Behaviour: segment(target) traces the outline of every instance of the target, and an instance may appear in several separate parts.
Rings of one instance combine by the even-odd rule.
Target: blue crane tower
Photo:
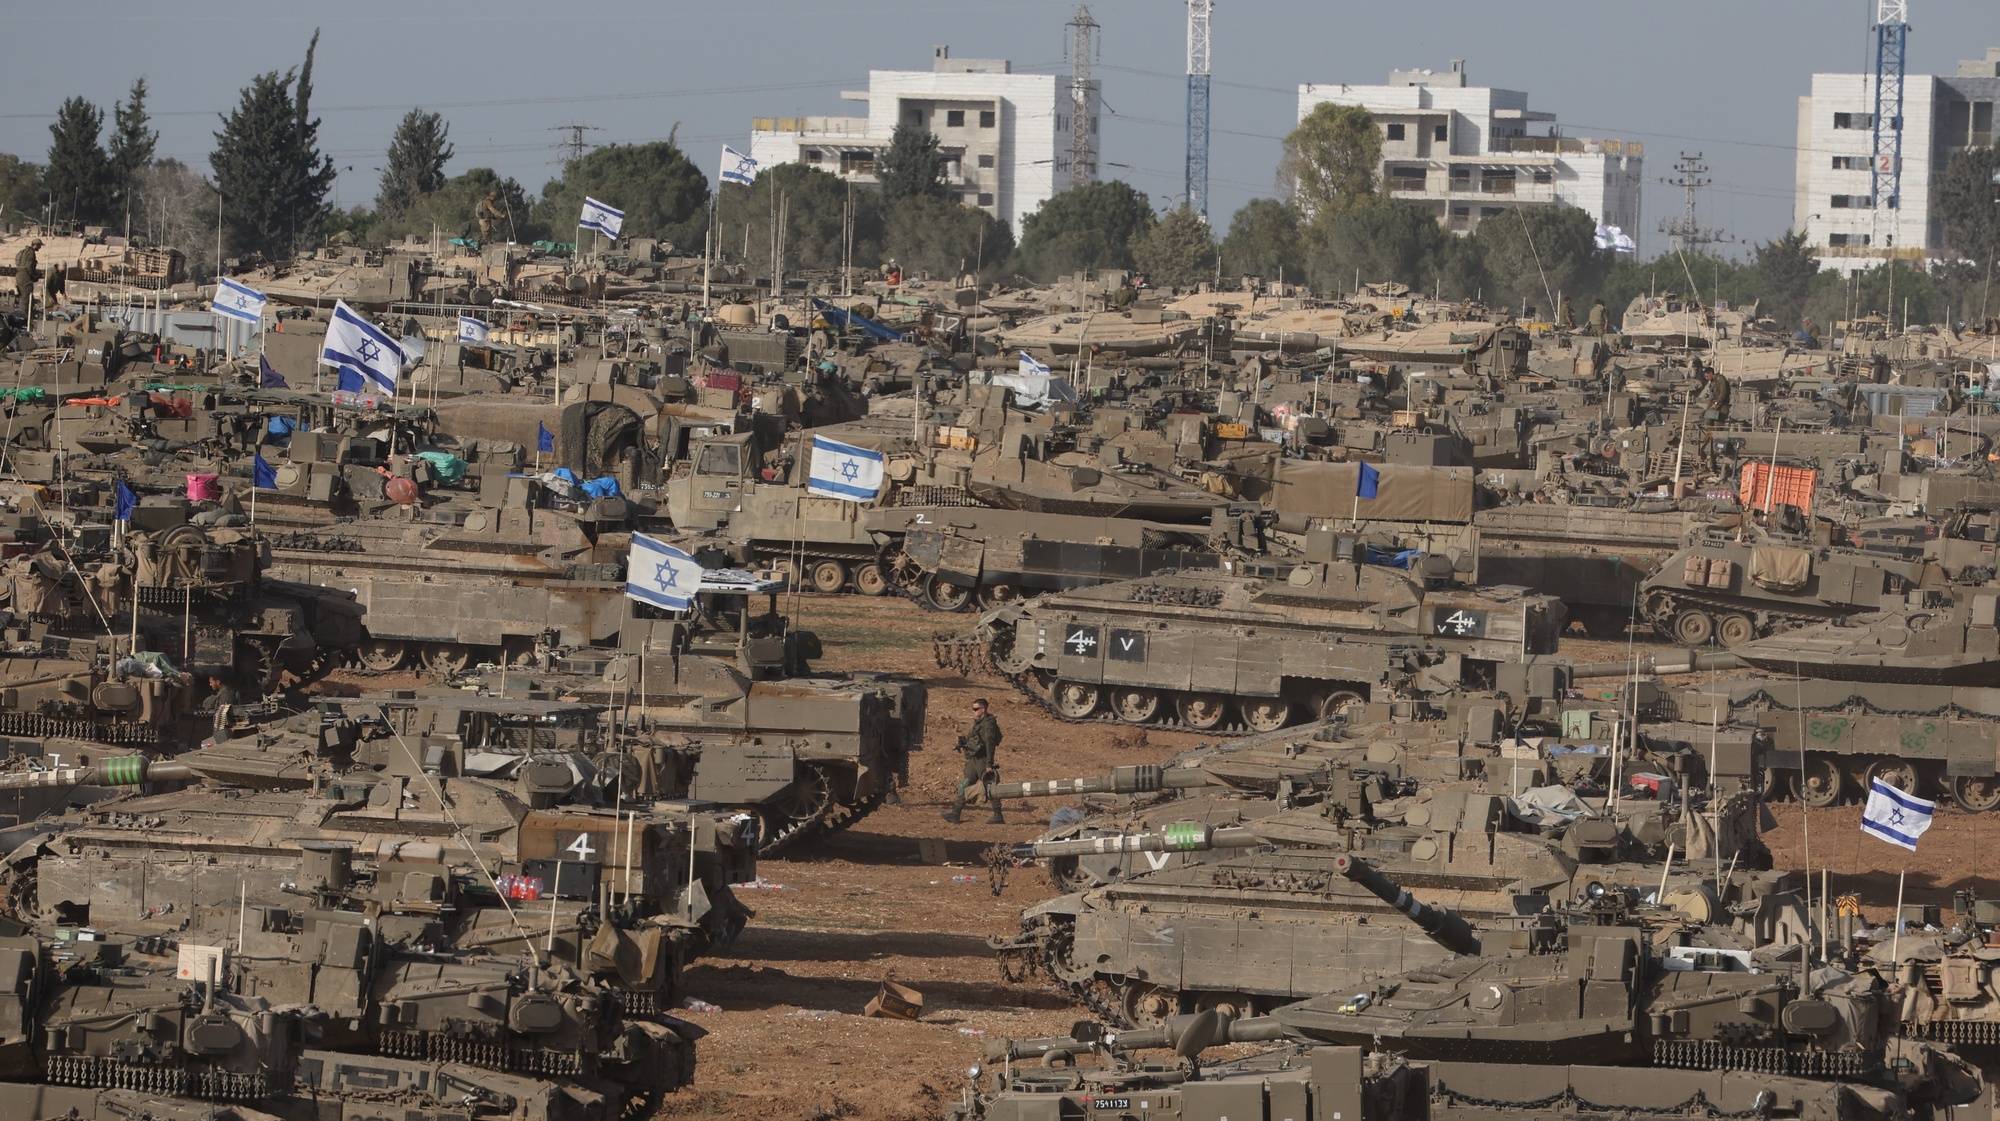
[[[1879,231],[1880,210],[1899,211],[1902,149],[1905,61],[1908,31],[1908,0],[1877,0],[1877,13],[1873,28],[1875,39],[1875,72],[1872,128],[1873,148],[1871,163],[1871,202]],[[1874,245],[1893,247],[1895,220],[1891,218],[1889,243],[1877,236]]]

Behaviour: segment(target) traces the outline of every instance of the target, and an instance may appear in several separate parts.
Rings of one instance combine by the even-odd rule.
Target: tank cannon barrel
[[[1164,768],[1158,765],[1144,764],[1117,767],[1106,775],[1053,780],[1000,783],[995,785],[994,796],[1001,799],[1063,797],[1096,794],[1140,794],[1213,785],[1215,781],[1207,772],[1199,768],[1184,767]]]
[[[1703,652],[1692,649],[1677,649],[1644,655],[1638,660],[1637,673],[1667,675],[1739,668],[1746,664],[1733,653],[1718,651]],[[1635,672],[1631,661],[1614,660],[1602,662],[1574,664],[1570,668],[1571,676],[1578,680],[1594,678],[1623,677]]]
[[[1334,858],[1336,870],[1411,919],[1435,942],[1454,953],[1477,956],[1482,950],[1480,941],[1468,923],[1453,911],[1424,904],[1360,859],[1346,853]]]
[[[46,770],[14,772],[0,775],[0,790],[17,790],[43,787],[106,786],[136,786],[152,780],[177,780],[198,778],[198,772],[187,764],[151,761],[147,756],[135,755],[110,759],[99,765],[80,767],[59,767]]]
[[[1073,856],[1087,856],[1142,852],[1189,852],[1215,849],[1251,847],[1264,842],[1254,830],[1239,826],[1214,827],[1194,822],[1178,822],[1157,831],[1029,842],[1014,847],[1013,856],[1022,859]]]
[[[1294,1037],[1295,1033],[1276,1017],[1262,1016],[1233,1020],[1220,1016],[1204,1024],[1202,1014],[1174,1016],[1167,1023],[1149,1028],[1119,1031],[1109,1030],[1078,1035],[995,1039],[985,1050],[987,1062],[1030,1060],[1052,1054],[1077,1054],[1097,1049],[1117,1053],[1185,1047],[1196,1052],[1205,1047],[1229,1043],[1266,1042]]]

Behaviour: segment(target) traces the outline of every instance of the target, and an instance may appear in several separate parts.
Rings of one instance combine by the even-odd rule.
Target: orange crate
[[[1818,473],[1817,469],[1788,466],[1773,466],[1767,463],[1753,462],[1743,467],[1739,489],[1739,501],[1745,508],[1768,512],[1773,504],[1796,506],[1802,513],[1811,514]]]

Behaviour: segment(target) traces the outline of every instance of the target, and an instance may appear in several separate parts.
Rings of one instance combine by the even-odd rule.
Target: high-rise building
[[[754,120],[750,154],[764,167],[799,161],[856,182],[875,183],[875,166],[899,123],[921,127],[935,135],[946,161],[946,183],[963,202],[986,210],[1019,232],[1021,220],[1070,183],[1073,89],[1068,75],[1015,73],[1007,60],[952,58],[948,46],[936,47],[930,71],[871,70],[867,90],[842,92],[843,100],[865,104],[865,115],[836,117],[767,117]],[[1095,136],[1100,112],[1096,85],[1089,86],[1086,129]]]
[[[1564,203],[1588,211],[1600,225],[1617,227],[1637,242],[1640,238],[1643,145],[1619,140],[1582,139],[1560,135],[1555,114],[1530,109],[1526,92],[1470,85],[1463,59],[1454,61],[1446,73],[1427,69],[1393,71],[1387,85],[1307,84],[1299,86],[1298,120],[1323,103],[1361,106],[1374,117],[1383,134],[1379,184],[1390,197],[1426,205],[1446,228],[1462,234],[1516,206]]]
[[[2000,48],[1989,48],[1982,59],[1961,61],[1954,76],[1908,75],[1903,82],[1903,155],[1899,206],[1873,205],[1871,160],[1874,152],[1873,74],[1814,73],[1809,94],[1798,98],[1793,227],[1803,231],[1826,267],[1847,274],[1877,266],[1890,259],[1921,263],[1940,254],[1943,222],[1933,209],[1934,190],[1954,155],[1967,146],[1995,143],[1995,104],[2000,101]]]

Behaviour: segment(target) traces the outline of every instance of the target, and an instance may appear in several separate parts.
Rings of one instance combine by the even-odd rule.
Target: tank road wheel
[[[797,777],[791,787],[761,811],[760,816],[763,820],[762,851],[769,853],[779,848],[798,831],[822,819],[834,806],[834,795],[830,777],[822,768],[812,767]]]
[[[437,642],[424,645],[423,656],[424,667],[432,673],[443,676],[453,675],[462,672],[471,662],[471,652],[468,647],[453,643]]]
[[[1127,723],[1140,724],[1152,721],[1157,715],[1161,706],[1161,696],[1156,690],[1141,688],[1124,688],[1113,692],[1112,707],[1119,719]]]
[[[360,663],[366,670],[382,673],[392,672],[404,666],[408,653],[406,645],[398,640],[369,638],[361,644],[357,652]]]
[[[1128,981],[1120,987],[1120,1009],[1128,1023],[1139,1028],[1159,1026],[1170,1016],[1177,1014],[1179,1002],[1175,995],[1156,986],[1136,981]]]
[[[1350,689],[1334,689],[1321,697],[1318,707],[1319,719],[1329,719],[1345,716],[1353,709],[1365,703],[1365,698],[1357,691]]]
[[[1185,695],[1178,700],[1178,711],[1180,719],[1191,728],[1198,731],[1212,731],[1223,723],[1228,707],[1227,698],[1215,693],[1194,693]]]
[[[1011,584],[999,583],[986,586],[980,590],[980,601],[984,607],[998,607],[1015,601],[1020,598],[1019,588]]]
[[[1795,773],[1793,777],[1793,792],[1806,806],[1825,807],[1836,804],[1844,793],[1845,781],[1840,769],[1824,755],[1809,755],[1806,761],[1805,772],[1802,776]]]
[[[856,590],[861,595],[874,597],[886,594],[890,586],[889,579],[880,564],[871,561],[858,564],[854,567],[853,577]]]
[[[1952,796],[1961,809],[1971,812],[1990,812],[2000,807],[2000,776],[1958,776],[1951,781]]]
[[[1910,761],[1892,757],[1884,757],[1871,762],[1865,772],[1866,786],[1878,780],[1907,793],[1920,797],[1927,796],[1925,789],[1927,785],[1914,765]]]
[[[949,583],[934,574],[926,578],[924,585],[925,600],[933,607],[943,612],[954,613],[965,609],[974,597],[972,589]]]
[[[1749,615],[1738,613],[1730,613],[1722,616],[1716,623],[1716,638],[1724,648],[1732,648],[1753,640],[1756,636],[1756,625]]]
[[[1084,683],[1059,680],[1052,691],[1053,704],[1059,714],[1067,719],[1080,720],[1089,717],[1098,706],[1100,695],[1098,687]]]
[[[847,584],[847,573],[845,568],[838,560],[823,560],[813,564],[810,569],[810,579],[813,590],[825,594],[839,593]]]
[[[1275,731],[1285,726],[1290,720],[1292,713],[1292,704],[1282,697],[1251,698],[1240,703],[1240,707],[1245,721],[1253,730],[1260,732]]]
[[[1685,609],[1676,616],[1673,623],[1673,636],[1676,641],[1689,646],[1702,646],[1708,644],[1715,632],[1715,624],[1713,618],[1705,612],[1698,609]]]

